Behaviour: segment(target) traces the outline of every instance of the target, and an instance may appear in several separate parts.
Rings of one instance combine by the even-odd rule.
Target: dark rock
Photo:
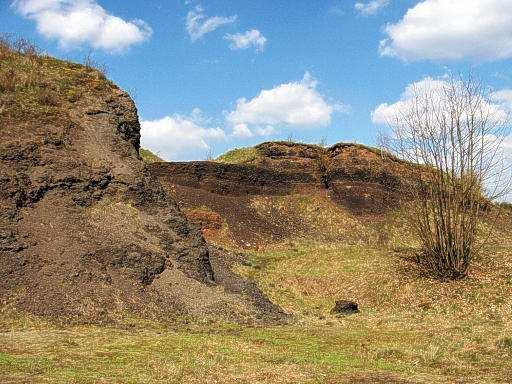
[[[344,300],[339,300],[341,301],[336,301],[335,306],[331,311],[332,314],[343,315],[349,315],[354,314],[359,312],[358,308],[358,304],[352,301]]]

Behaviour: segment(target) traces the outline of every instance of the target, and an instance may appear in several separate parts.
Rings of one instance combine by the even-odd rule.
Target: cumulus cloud
[[[395,24],[390,24],[385,27],[386,38],[380,42],[380,55],[396,57],[409,61],[418,60],[451,60],[472,59],[489,61],[508,58],[512,57],[512,1],[496,0],[423,0],[407,11],[404,17]]]
[[[270,136],[277,133],[277,130],[271,125],[256,127],[251,131],[247,124],[238,124],[234,125],[232,131],[231,136],[235,138],[250,138],[256,136]]]
[[[168,160],[177,160],[188,159],[204,155],[209,148],[212,142],[224,140],[226,137],[224,130],[217,127],[211,128],[203,126],[206,121],[202,116],[201,111],[196,108],[190,116],[183,116],[179,115],[167,116],[161,119],[141,122],[141,146],[150,149],[162,157]]]
[[[256,133],[260,136],[269,136],[277,133],[277,131],[273,126],[269,125],[262,127],[257,127],[256,129]]]
[[[390,0],[373,0],[371,1],[365,2],[359,1],[355,3],[354,8],[360,13],[365,16],[372,15],[376,13],[382,9],[388,6],[390,2]]]
[[[189,11],[187,15],[186,26],[187,31],[190,37],[193,42],[198,40],[208,33],[212,32],[221,27],[233,23],[237,20],[237,16],[224,17],[220,16],[207,17],[204,12],[204,9],[200,6],[196,6],[193,10]]]
[[[512,113],[512,89],[504,89],[494,92],[493,92],[491,96],[493,101],[500,105],[505,109],[511,113]]]
[[[251,131],[247,125],[242,123],[243,124],[238,124],[234,125],[233,129],[232,136],[238,138],[249,138],[254,136],[253,132]]]
[[[396,117],[413,109],[413,101],[418,94],[422,95],[429,94],[433,97],[437,95],[441,95],[445,89],[449,86],[448,82],[442,78],[435,79],[431,77],[424,77],[426,78],[410,84],[406,87],[399,100],[391,104],[385,103],[379,105],[372,113],[371,117],[374,124],[382,125],[386,125],[393,122]],[[490,94],[490,98],[484,105],[485,110],[497,121],[505,121],[507,116],[512,110],[512,90],[502,90]]]
[[[25,18],[35,21],[38,32],[46,38],[57,40],[60,46],[66,49],[88,45],[94,48],[110,52],[120,52],[135,44],[140,43],[150,38],[152,31],[148,25],[141,20],[126,21],[121,18],[110,14],[94,0],[19,0],[12,3],[13,7]]]
[[[330,123],[332,114],[336,107],[328,103],[316,88],[318,82],[307,72],[301,81],[283,84],[268,90],[262,90],[259,95],[250,100],[243,98],[239,99],[235,109],[227,115],[227,120],[234,126],[242,124],[255,126],[261,132],[268,135],[270,128],[276,125],[285,125],[293,127],[311,127],[324,126]]]
[[[244,33],[230,34],[225,35],[226,40],[230,41],[230,48],[234,50],[247,49],[253,47],[255,48],[256,52],[262,52],[266,44],[267,40],[258,30],[250,30]]]
[[[385,103],[380,104],[372,113],[371,115],[373,123],[385,125],[393,121],[400,112],[408,110],[412,107],[413,100],[418,90],[430,90],[435,92],[441,90],[446,86],[446,82],[441,79],[434,79],[431,77],[426,77],[426,78],[408,85],[402,94],[399,100],[391,104]]]

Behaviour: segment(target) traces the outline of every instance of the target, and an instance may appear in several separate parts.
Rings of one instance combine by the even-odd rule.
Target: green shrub
[[[143,161],[147,163],[161,162],[165,161],[153,153],[149,150],[148,149],[140,148],[139,153],[140,156]]]

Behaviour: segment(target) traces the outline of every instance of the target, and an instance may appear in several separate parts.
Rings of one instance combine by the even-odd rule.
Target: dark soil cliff
[[[151,173],[163,180],[165,184],[173,184],[200,189],[217,194],[228,196],[261,195],[283,195],[310,191],[327,190],[331,193],[332,198],[357,213],[379,213],[397,206],[407,186],[407,175],[415,171],[412,166],[390,155],[375,149],[356,144],[341,143],[328,148],[313,145],[283,142],[267,142],[254,147],[256,155],[240,163],[206,162],[193,162],[173,163],[157,162],[150,165]]]
[[[282,312],[274,306],[252,285],[230,272],[230,266],[235,258],[221,250],[210,250],[199,231],[192,226],[159,183],[148,171],[138,155],[140,131],[136,108],[127,94],[107,80],[96,70],[29,53],[21,54],[0,46],[0,258],[0,300],[3,306],[68,321],[83,322],[112,321],[127,314],[155,318],[191,316],[216,316],[241,320],[274,320],[284,318]]]
[[[158,178],[176,198],[180,206],[186,210],[190,219],[204,229],[205,234],[209,234],[226,223],[233,241],[239,244],[264,244],[269,242],[286,240],[297,236],[317,239],[325,235],[327,226],[318,222],[315,229],[306,224],[306,211],[313,209],[313,205],[320,202],[328,210],[327,204],[333,204],[354,216],[376,219],[397,209],[407,197],[411,174],[419,169],[384,152],[357,144],[340,143],[328,148],[314,145],[284,142],[266,142],[251,148],[233,151],[221,157],[219,161],[176,163],[155,162],[149,166],[151,173]],[[293,196],[313,198],[293,212],[278,208],[293,205]],[[320,220],[321,212],[311,214]]]

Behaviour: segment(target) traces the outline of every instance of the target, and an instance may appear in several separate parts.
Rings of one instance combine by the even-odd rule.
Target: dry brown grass
[[[294,244],[252,253],[251,265],[241,271],[253,277],[272,299],[296,316],[296,324],[279,327],[247,327],[222,323],[186,325],[182,323],[171,328],[132,317],[124,320],[124,327],[110,328],[87,326],[59,329],[39,321],[5,313],[0,322],[0,378],[8,382],[105,383],[130,382],[165,383],[412,383],[508,383],[512,356],[512,262],[508,260],[495,269],[497,261],[510,252],[510,248],[490,249],[487,257],[480,260],[466,280],[444,283],[417,275],[406,260],[395,254],[372,246],[311,243]],[[354,298],[360,305],[361,313],[348,317],[335,317],[329,313],[335,299]]]
[[[104,74],[93,68],[58,60],[39,53],[36,47],[23,39],[14,39],[4,36],[0,41],[0,118],[4,124],[12,124],[18,121],[31,122],[35,121],[50,124],[64,124],[67,119],[65,104],[70,103],[75,103],[87,96],[93,97],[113,85],[106,79]]]
[[[16,81],[16,72],[12,68],[5,71],[3,71],[0,75],[0,92],[13,92],[15,91]]]

